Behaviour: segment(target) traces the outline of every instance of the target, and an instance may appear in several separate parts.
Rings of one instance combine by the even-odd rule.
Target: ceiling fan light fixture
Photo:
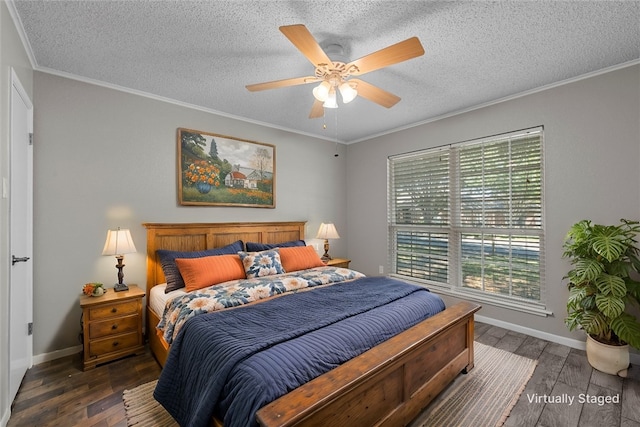
[[[336,91],[340,90],[342,99],[345,104],[359,96],[387,108],[391,107],[400,101],[399,97],[382,89],[358,79],[347,80],[352,76],[360,76],[422,55],[426,52],[417,37],[412,37],[349,62],[345,55],[345,49],[337,43],[328,43],[324,49],[305,26],[301,24],[280,26],[280,30],[284,35],[315,67],[314,74],[303,77],[299,77],[247,85],[246,89],[252,92],[311,83],[320,83],[312,89],[314,100],[309,118],[324,117],[324,108],[338,108]]]
[[[345,81],[339,86],[339,90],[341,94],[342,98],[342,99],[345,104],[350,102],[357,97],[358,93],[356,89],[352,87],[349,83]]]
[[[335,89],[331,87],[331,89],[328,93],[328,95],[323,105],[324,108],[338,108]]]
[[[321,83],[312,90],[313,95],[318,101],[322,102],[326,101],[329,95],[330,90],[331,86],[330,85],[327,81],[324,81]]]

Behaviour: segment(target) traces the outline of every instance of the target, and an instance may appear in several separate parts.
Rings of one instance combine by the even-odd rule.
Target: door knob
[[[14,255],[12,255],[12,265],[14,265],[19,262],[26,262],[31,258],[27,257],[17,257]]]

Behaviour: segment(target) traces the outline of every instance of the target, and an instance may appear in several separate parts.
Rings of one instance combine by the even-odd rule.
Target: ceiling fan
[[[364,98],[387,108],[391,107],[400,101],[400,97],[359,79],[351,78],[420,56],[424,54],[424,49],[416,36],[387,47],[348,63],[332,61],[305,26],[301,24],[282,26],[279,29],[301,52],[315,66],[315,75],[248,85],[246,87],[250,92],[320,82],[313,90],[315,100],[308,118],[316,118],[324,116],[324,108],[337,108],[336,92],[340,92],[344,103],[348,103],[359,95]]]

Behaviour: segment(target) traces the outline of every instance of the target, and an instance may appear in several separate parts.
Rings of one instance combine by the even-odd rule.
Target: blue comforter
[[[440,298],[423,288],[388,278],[364,278],[280,297],[257,304],[197,316],[186,322],[173,344],[153,395],[182,426],[209,426],[214,413],[223,420],[225,427],[256,426],[255,412],[264,405],[444,309],[444,304]]]

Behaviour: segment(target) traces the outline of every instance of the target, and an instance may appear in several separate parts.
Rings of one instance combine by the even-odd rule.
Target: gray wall
[[[201,222],[307,220],[306,236],[313,244],[320,222],[334,222],[338,230],[346,236],[345,146],[339,145],[340,157],[334,157],[335,143],[293,134],[107,88],[36,71],[34,76],[35,110],[34,134],[35,210],[34,239],[34,356],[78,345],[80,311],[78,300],[82,284],[92,281],[104,282],[108,287],[116,282],[115,258],[101,256],[107,230],[117,227],[130,228],[138,253],[125,256],[125,281],[145,286],[146,264],[146,235],[142,222]],[[186,206],[177,204],[176,152],[176,131],[179,126],[273,144],[276,148],[276,209]],[[332,241],[332,255],[346,256],[346,238]]]
[[[11,85],[10,69],[14,69],[22,85],[33,101],[32,88],[33,72],[26,54],[10,15],[5,2],[0,2],[0,104],[0,167],[0,176],[8,181],[10,174],[9,166],[10,144],[10,119],[9,112]],[[9,312],[9,250],[9,199],[0,198],[0,261],[0,315],[0,424],[8,419],[10,407],[9,397],[8,344]]]
[[[640,220],[640,65],[629,67],[567,84],[367,141],[348,146],[347,178],[349,199],[347,208],[348,251],[353,267],[369,275],[378,274],[378,265],[384,265],[387,272],[386,189],[386,162],[387,156],[540,125],[544,125],[545,170],[546,270],[547,306],[554,314],[549,317],[540,317],[500,308],[485,303],[478,314],[562,337],[584,340],[582,332],[570,333],[564,325],[568,292],[562,280],[570,265],[561,258],[563,239],[570,225],[585,217],[599,223],[616,223],[621,218]]]

